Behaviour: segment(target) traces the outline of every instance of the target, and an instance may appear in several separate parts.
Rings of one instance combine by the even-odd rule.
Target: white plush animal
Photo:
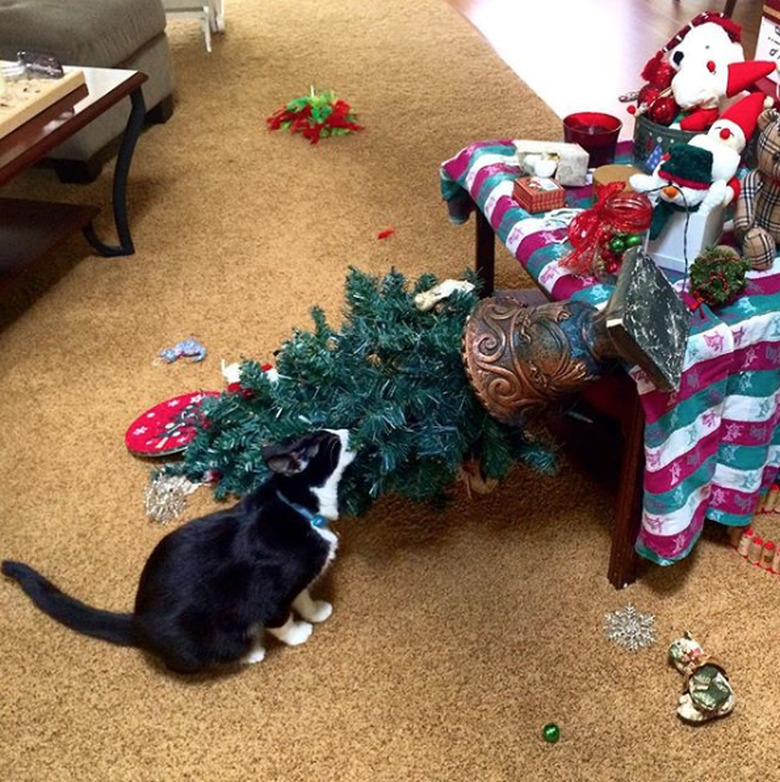
[[[697,24],[693,21],[688,32],[682,31],[682,40],[668,51],[668,61],[677,72],[671,83],[672,93],[677,104],[685,111],[687,115],[676,125],[686,130],[698,131],[706,129],[718,115],[722,98],[726,95],[729,65],[744,62],[744,52],[739,39],[741,30],[728,20],[712,14],[708,19],[712,20]]]
[[[690,30],[678,32],[679,43],[668,50],[668,61],[677,72],[670,83],[674,99],[685,114],[678,122],[673,123],[672,127],[695,132],[707,130],[717,118],[726,98],[736,96],[761,78],[773,72],[776,66],[772,61],[744,61],[744,53],[740,39],[740,27],[719,14],[699,15],[708,19],[702,23],[691,22]]]

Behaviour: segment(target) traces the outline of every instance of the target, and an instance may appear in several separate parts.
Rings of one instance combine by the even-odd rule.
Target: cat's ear
[[[290,476],[303,472],[313,457],[318,453],[320,445],[318,441],[312,441],[307,438],[288,445],[268,445],[263,450],[263,458],[269,469],[281,475]]]

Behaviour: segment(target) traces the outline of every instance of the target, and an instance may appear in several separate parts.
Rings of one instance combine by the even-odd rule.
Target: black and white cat
[[[18,581],[37,607],[72,630],[117,644],[142,648],[159,656],[170,669],[187,674],[225,663],[255,663],[264,659],[263,635],[264,629],[288,645],[300,645],[310,637],[313,623],[325,621],[333,610],[329,603],[312,599],[308,590],[335,556],[338,537],[325,525],[338,517],[337,488],[344,471],[356,455],[349,448],[348,430],[323,430],[309,434],[294,443],[266,447],[262,454],[273,475],[229,510],[216,512],[190,522],[165,536],[157,545],[142,570],[133,613],[117,613],[95,609],[67,595],[27,565],[11,561],[2,562],[2,573]]]

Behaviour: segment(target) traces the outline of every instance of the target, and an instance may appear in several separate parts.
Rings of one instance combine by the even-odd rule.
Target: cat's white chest
[[[325,527],[314,527],[315,531],[327,542],[329,547],[326,564],[331,562],[335,558],[338,545],[338,536],[331,530]]]

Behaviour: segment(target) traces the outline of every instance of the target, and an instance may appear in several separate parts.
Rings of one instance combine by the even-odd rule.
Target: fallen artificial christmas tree
[[[379,280],[353,268],[346,279],[345,321],[338,332],[330,327],[321,308],[313,308],[314,331],[296,330],[277,352],[274,378],[254,360],[241,365],[240,389],[202,402],[203,419],[180,464],[173,469],[195,482],[212,476],[217,498],[244,494],[264,480],[268,472],[262,458],[262,446],[318,428],[349,429],[359,455],[340,485],[340,506],[347,516],[362,513],[379,497],[392,492],[415,501],[443,501],[465,463],[477,459],[485,478],[502,478],[517,460],[547,473],[554,470],[554,459],[550,449],[521,430],[493,420],[477,399],[464,372],[461,345],[465,321],[479,298],[474,291],[458,290],[425,312],[415,306],[415,296],[432,288],[438,282],[433,275],[424,275],[410,288],[404,276],[394,270]]]

